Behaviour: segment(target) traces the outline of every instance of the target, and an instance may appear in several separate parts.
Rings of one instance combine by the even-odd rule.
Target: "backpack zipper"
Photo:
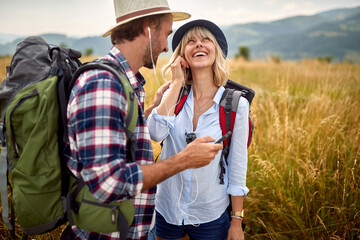
[[[98,206],[100,207],[111,208],[111,213],[110,217],[111,217],[112,224],[116,224],[116,211],[121,211],[118,206],[112,205],[111,205],[104,203],[95,202],[83,199],[81,201],[88,204]]]

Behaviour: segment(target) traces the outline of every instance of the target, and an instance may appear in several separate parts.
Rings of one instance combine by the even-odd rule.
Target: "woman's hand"
[[[243,240],[244,238],[244,233],[241,225],[242,221],[238,219],[234,218],[232,218],[231,223],[230,230],[229,228],[228,235],[228,240]]]
[[[178,56],[175,61],[171,64],[172,78],[172,83],[178,82],[182,84],[184,83],[185,79],[185,68],[189,68],[189,66],[185,59],[183,57],[179,56]]]

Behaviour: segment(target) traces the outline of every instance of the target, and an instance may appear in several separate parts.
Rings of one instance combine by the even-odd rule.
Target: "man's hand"
[[[222,144],[214,144],[215,139],[211,137],[207,136],[208,137],[200,137],[196,139],[191,143],[182,151],[166,159],[150,165],[140,165],[143,172],[143,186],[142,191],[146,190],[152,187],[177,173],[189,168],[197,168],[205,166],[209,164],[215,157],[219,150],[221,150],[223,146]]]
[[[157,91],[154,97],[154,99],[151,105],[154,105],[155,107],[159,105],[161,101],[162,97],[164,93],[169,87],[171,83],[172,82],[168,81],[164,83]]]
[[[184,155],[184,160],[186,164],[186,169],[189,168],[197,168],[202,167],[207,165],[214,159],[216,154],[223,148],[223,144],[214,144],[215,139],[211,137],[207,136],[208,137],[200,137],[195,139],[194,141],[187,145],[187,146],[182,152],[178,153]]]
[[[144,110],[145,118],[147,119],[153,109],[159,105],[161,101],[162,97],[164,93],[169,87],[171,83],[170,81],[167,81],[159,88],[155,94],[153,101],[148,108]]]

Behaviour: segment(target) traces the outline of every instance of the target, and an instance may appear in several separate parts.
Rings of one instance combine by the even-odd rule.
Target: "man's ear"
[[[148,37],[149,36],[149,32],[154,32],[150,30],[153,30],[150,25],[146,25],[143,27],[143,31],[142,31],[145,36]]]
[[[145,38],[149,40],[151,40],[151,36],[152,32],[150,26],[144,26],[143,31],[144,38]]]

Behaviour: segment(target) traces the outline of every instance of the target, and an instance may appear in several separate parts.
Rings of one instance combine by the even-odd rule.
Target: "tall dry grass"
[[[339,64],[330,64],[307,60],[298,63],[292,62],[275,63],[258,61],[254,62],[238,61],[233,60],[230,78],[250,87],[257,92],[251,107],[251,115],[255,123],[253,141],[249,149],[249,158],[247,184],[250,190],[245,202],[246,239],[360,239],[360,233],[360,103],[360,66],[345,63]],[[145,87],[147,93],[146,106],[151,102],[152,97],[159,86],[151,69],[140,69],[147,80]],[[37,235],[35,239],[58,239],[62,227],[46,235]],[[166,60],[160,58],[156,73],[158,81],[164,83],[159,70]],[[4,59],[0,59],[0,79],[4,79]],[[153,142],[155,157],[160,151],[159,145]],[[1,236],[7,233],[2,226]]]
[[[247,182],[250,191],[245,204],[247,215],[247,237],[253,239],[358,239],[360,232],[360,170],[359,166],[360,144],[360,66],[346,64],[326,64],[315,61],[304,61],[300,63],[283,62],[279,64],[260,62],[239,62],[234,62],[231,77],[253,88],[257,93],[251,109],[255,124],[254,141],[249,150],[249,164]]]

